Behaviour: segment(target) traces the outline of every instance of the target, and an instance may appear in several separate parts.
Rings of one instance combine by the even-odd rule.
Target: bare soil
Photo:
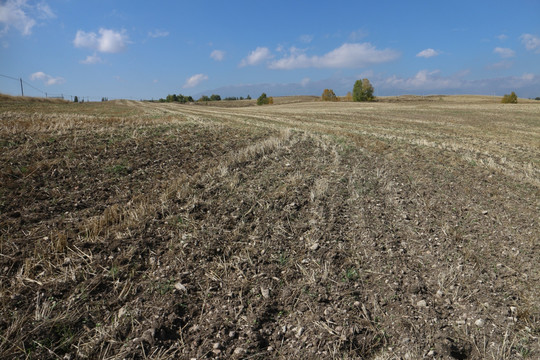
[[[1,98],[0,106],[0,359],[234,358],[373,359],[531,359],[540,357],[540,223],[540,104],[463,103],[431,98],[363,104],[284,101],[272,106],[214,107],[122,101],[78,104]]]

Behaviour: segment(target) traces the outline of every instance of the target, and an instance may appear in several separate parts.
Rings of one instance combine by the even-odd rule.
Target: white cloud
[[[187,79],[184,85],[183,86],[184,89],[196,87],[198,85],[203,81],[207,80],[208,78],[208,76],[204,74],[196,74]]]
[[[357,41],[368,36],[368,32],[364,30],[360,29],[359,30],[353,31],[349,36],[349,38],[353,41]]]
[[[159,30],[155,30],[148,33],[148,35],[149,37],[154,38],[166,37],[170,34],[169,33],[168,31]]]
[[[497,36],[498,39],[502,41],[506,41],[504,40],[508,39],[508,36],[504,34],[500,34],[502,35]]]
[[[538,53],[540,52],[540,37],[530,34],[524,34],[519,38],[521,39],[523,44],[525,45],[526,49],[531,51],[533,50]]]
[[[210,57],[216,61],[221,61],[223,60],[225,56],[225,52],[220,50],[214,50],[210,55]]]
[[[303,87],[306,87],[311,81],[311,79],[307,77],[303,79],[302,79],[300,83]]]
[[[487,69],[492,70],[508,69],[512,67],[513,66],[513,62],[511,61],[504,60],[497,63],[492,64],[487,66]]]
[[[301,36],[300,36],[299,40],[304,43],[308,44],[312,42],[314,38],[314,36],[312,35],[303,35]]]
[[[43,19],[56,18],[56,16],[47,3],[43,2],[41,2],[36,5],[37,14],[38,18]]]
[[[526,73],[522,75],[521,79],[527,81],[533,81],[535,78],[536,77],[535,74],[530,73]]]
[[[101,52],[110,53],[116,53],[124,51],[127,47],[129,40],[125,30],[117,31],[109,29],[101,28],[99,30],[99,35],[93,32],[86,32],[81,30],[77,31],[76,36],[73,42],[75,47],[82,48],[87,48]]]
[[[440,53],[437,51],[431,48],[428,48],[418,53],[416,56],[417,57],[432,58],[430,57],[438,56]]]
[[[95,54],[87,56],[85,60],[81,60],[80,63],[83,64],[93,64],[102,63],[103,61],[100,57]]]
[[[515,56],[515,51],[509,48],[506,48],[496,47],[493,52],[499,55],[503,58],[510,58]]]
[[[249,55],[240,62],[239,66],[242,67],[250,65],[253,66],[253,65],[257,65],[273,57],[269,49],[265,47],[257,47],[256,49],[252,51]]]
[[[37,80],[41,80],[47,85],[54,85],[61,84],[65,82],[65,79],[61,77],[53,77],[50,75],[46,74],[43,72],[39,71],[32,74],[31,73],[30,79],[33,81]]]
[[[35,5],[28,4],[28,0],[8,0],[0,2],[0,24],[3,24],[3,28],[0,32],[0,36],[6,34],[12,26],[13,27],[21,32],[21,34],[26,36],[32,34],[32,29],[37,23],[34,18],[47,19],[56,17],[55,15],[48,5],[44,1]]]
[[[390,49],[379,50],[369,43],[346,43],[341,46],[321,56],[308,56],[294,47],[289,56],[272,62],[269,67],[275,69],[318,68],[359,68],[374,64],[391,61],[399,57],[399,53]]]
[[[456,77],[445,77],[439,76],[440,72],[439,70],[430,71],[426,70],[422,70],[410,78],[401,78],[394,75],[384,80],[384,85],[402,89],[429,89],[433,90],[437,89],[458,88],[462,86],[462,81]]]

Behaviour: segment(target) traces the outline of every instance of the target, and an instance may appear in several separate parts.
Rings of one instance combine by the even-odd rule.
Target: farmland
[[[126,101],[81,104],[1,98],[0,106],[0,358],[155,358],[352,358],[519,359],[540,357],[540,222],[540,102],[501,103],[490,97],[440,97],[419,98],[395,97],[371,103],[319,102],[309,98],[276,98],[273,106],[251,106],[254,101],[210,106]]]

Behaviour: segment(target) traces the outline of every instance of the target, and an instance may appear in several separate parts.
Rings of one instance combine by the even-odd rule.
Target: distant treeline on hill
[[[177,102],[182,103],[195,102],[192,96],[185,96],[181,94],[175,95],[177,94],[170,94],[165,98],[160,98],[158,102]],[[221,95],[213,94],[211,96],[203,95],[196,101],[200,102],[217,101],[222,101]],[[246,98],[242,97],[227,97],[222,100],[228,100],[228,101],[233,100],[251,100],[250,94]]]

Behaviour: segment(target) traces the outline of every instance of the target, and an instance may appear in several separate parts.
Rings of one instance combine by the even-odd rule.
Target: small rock
[[[275,349],[271,346],[270,345],[267,349],[267,351],[271,352],[272,351]]]
[[[444,293],[440,290],[439,289],[436,293],[436,296],[440,298],[442,298],[444,295]]]
[[[300,338],[302,334],[303,334],[305,329],[303,328],[305,327],[299,327],[296,332],[296,338]]]
[[[487,215],[488,213],[488,211],[484,210],[486,211],[482,211],[482,215]]]
[[[185,286],[180,282],[176,282],[174,286],[176,290],[180,291],[181,292],[187,292],[187,290]]]
[[[269,289],[262,286],[261,287],[261,293],[264,298],[267,299],[269,298]]]
[[[319,248],[319,244],[318,243],[314,243],[314,244],[310,246],[310,250],[315,251]]]
[[[150,328],[152,329],[147,329],[143,334],[141,338],[141,340],[145,341],[150,344],[153,345],[154,342],[155,330],[154,328]]]
[[[127,311],[125,308],[126,307],[121,307],[123,308],[120,308],[118,312],[118,317],[117,315],[118,319],[119,319],[123,317],[123,315],[125,315]]]
[[[213,349],[221,349],[221,344],[218,342],[213,344]]]
[[[511,314],[516,314],[517,312],[517,307],[511,306],[510,305],[510,310]]]
[[[427,355],[428,356],[434,356],[435,355],[435,351],[434,350],[430,350]]]
[[[239,347],[235,349],[233,354],[236,355],[243,355],[246,351],[246,350],[240,347]]]
[[[475,325],[479,327],[483,327],[485,322],[484,321],[483,319],[478,319],[475,321]]]
[[[418,306],[416,307],[423,308],[427,307],[427,304],[425,300],[422,300],[418,301],[416,305]]]

